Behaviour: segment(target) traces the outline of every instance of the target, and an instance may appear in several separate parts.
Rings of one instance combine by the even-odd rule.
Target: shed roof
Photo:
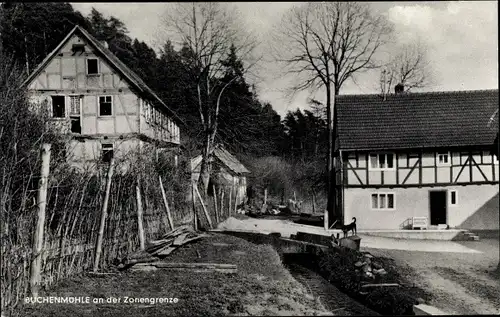
[[[213,155],[228,168],[233,172],[237,174],[249,174],[250,172],[238,159],[226,150],[221,146],[216,146]],[[199,155],[191,160],[191,164],[193,171],[201,162],[203,156]]]
[[[388,95],[385,100],[381,95],[345,95],[337,96],[336,104],[337,110],[337,124],[340,150],[362,150],[412,148],[424,148],[458,146],[473,146],[492,145],[497,134],[497,129],[492,129],[488,122],[499,106],[498,99],[498,89],[490,90],[412,93],[407,93]]]

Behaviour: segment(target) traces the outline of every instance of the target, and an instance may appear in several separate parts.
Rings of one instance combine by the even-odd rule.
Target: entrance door
[[[430,209],[430,224],[433,225],[446,224],[447,222],[446,216],[447,216],[447,191],[429,191]]]

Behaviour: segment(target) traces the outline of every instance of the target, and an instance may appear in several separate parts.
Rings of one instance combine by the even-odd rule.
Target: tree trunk
[[[334,169],[334,152],[333,154],[334,141],[333,118],[331,88],[328,84],[326,87],[327,91],[327,99],[326,103],[327,111],[327,122],[328,140],[327,163],[327,171],[326,175],[327,187],[327,209],[329,217],[328,216],[329,222],[332,222],[336,219],[335,214],[335,189],[334,182],[335,178]],[[330,223],[327,225],[330,226]]]
[[[211,163],[213,150],[214,150],[213,138],[210,132],[207,132],[205,138],[201,164],[199,183],[201,180],[203,187],[203,191],[205,195],[208,193],[208,189],[212,167]]]

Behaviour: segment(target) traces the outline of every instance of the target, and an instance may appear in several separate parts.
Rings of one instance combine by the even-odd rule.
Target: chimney
[[[395,87],[395,93],[398,94],[403,93],[404,91],[404,85],[402,83],[398,83]]]

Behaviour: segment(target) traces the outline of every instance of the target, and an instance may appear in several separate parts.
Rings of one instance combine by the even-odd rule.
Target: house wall
[[[445,151],[409,152],[404,153],[398,152],[384,152],[394,154],[394,167],[390,170],[373,170],[370,165],[370,152],[349,153],[346,157],[344,167],[345,171],[344,180],[344,185],[350,186],[389,185],[452,184],[457,183],[461,184],[495,182],[499,182],[499,166],[497,157],[487,150],[483,151],[470,151],[466,150],[460,151]],[[449,164],[440,166],[438,162],[438,157],[439,153],[449,153]]]
[[[398,188],[350,188],[344,190],[344,201],[345,223],[349,223],[353,216],[357,218],[358,229],[399,229],[401,224],[410,217],[430,217],[429,196],[429,190],[447,190],[447,224],[452,227],[481,230],[499,230],[499,208],[498,199],[499,189],[497,185],[468,185],[466,186],[457,186]],[[395,208],[391,210],[377,210],[371,209],[371,197],[372,193],[393,193],[395,198]],[[457,194],[457,205],[451,207],[450,200],[450,192],[454,189]]]
[[[89,139],[82,143],[77,141],[71,147],[75,149],[73,157],[80,158],[92,162],[96,157],[96,147],[104,138],[115,139],[121,136],[127,139],[131,136],[143,133],[154,139],[159,139],[179,144],[178,127],[171,122],[169,126],[172,131],[177,131],[176,138],[168,137],[166,132],[150,133],[147,126],[141,123],[141,106],[143,102],[134,89],[89,45],[85,45],[85,52],[75,54],[72,50],[72,44],[83,43],[87,44],[83,38],[75,33],[49,63],[29,85],[30,100],[48,111],[50,116],[52,115],[52,95],[66,96],[65,108],[66,112],[64,118],[52,118],[49,124],[57,128],[59,133],[81,136]],[[80,104],[80,114],[81,134],[71,133],[70,114],[70,96],[78,96]],[[112,116],[99,116],[99,100],[100,96],[112,96]],[[98,58],[99,68],[99,75],[87,75],[86,62],[87,58]],[[124,144],[137,144],[137,141],[123,141],[118,148],[128,147]]]

